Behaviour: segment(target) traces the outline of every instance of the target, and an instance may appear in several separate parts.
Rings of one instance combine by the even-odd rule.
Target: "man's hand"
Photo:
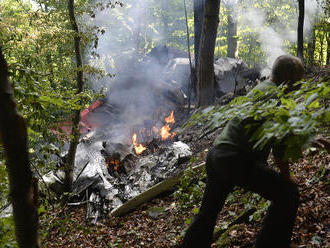
[[[313,145],[316,147],[323,149],[326,149],[329,154],[330,154],[330,143],[325,137],[321,135],[317,135],[314,140],[312,144]]]
[[[289,181],[292,181],[293,183],[293,180],[290,175],[289,164],[289,162],[275,157],[275,162],[276,166],[280,169],[280,172],[283,177]]]

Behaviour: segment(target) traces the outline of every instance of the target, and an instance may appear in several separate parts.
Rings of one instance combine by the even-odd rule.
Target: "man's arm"
[[[276,157],[275,158],[275,163],[276,165],[280,170],[281,175],[286,179],[292,181],[292,179],[290,175],[289,164],[289,162]]]
[[[290,174],[289,166],[289,162],[288,161],[285,157],[285,152],[287,148],[286,141],[287,140],[284,140],[278,144],[275,144],[272,149],[272,152],[274,156],[275,164],[280,170],[281,175],[286,179],[292,181]]]
[[[284,143],[283,143],[278,146],[276,146],[274,150],[274,147],[273,150],[274,158],[276,166],[280,169],[280,172],[283,177],[288,180],[293,181],[290,175],[289,164],[288,160],[282,159],[284,154]],[[316,136],[313,143],[311,144],[322,149],[326,149],[329,154],[330,154],[330,142],[324,137],[320,135]]]

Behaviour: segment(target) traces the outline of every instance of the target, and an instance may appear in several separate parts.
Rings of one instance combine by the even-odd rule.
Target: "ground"
[[[172,194],[167,194],[144,204],[134,211],[122,217],[105,219],[96,225],[91,225],[86,222],[86,211],[85,206],[58,209],[50,215],[41,218],[41,222],[43,237],[42,242],[44,247],[143,247],[180,247],[184,230],[188,225],[184,223],[193,215],[192,209],[181,209]],[[299,248],[316,247],[330,247],[330,207],[329,182],[330,156],[324,152],[306,155],[292,166],[292,171],[301,193],[301,201],[293,235],[293,241]],[[253,242],[260,227],[261,217],[256,220],[234,226],[223,235],[224,246],[213,245],[213,247],[238,247],[243,248],[253,247]],[[228,201],[218,219],[218,226],[229,223],[235,219],[239,213],[244,212],[244,193],[239,191],[233,200]],[[159,208],[159,214],[150,213]]]

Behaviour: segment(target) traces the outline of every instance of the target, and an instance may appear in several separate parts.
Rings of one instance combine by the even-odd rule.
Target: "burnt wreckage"
[[[99,218],[121,206],[126,202],[144,192],[154,185],[166,179],[173,177],[183,170],[192,155],[189,145],[178,140],[178,128],[185,120],[187,87],[190,75],[189,61],[183,52],[163,46],[156,48],[141,62],[134,66],[131,75],[116,77],[111,87],[111,91],[106,98],[95,102],[88,108],[81,112],[81,141],[77,148],[74,172],[73,192],[80,196],[70,205],[76,205],[87,202],[87,217],[94,222]],[[229,94],[233,95],[243,90],[247,84],[246,75],[253,73],[242,60],[223,58],[215,61],[215,72],[218,97],[222,97]],[[52,172],[44,176],[44,180],[49,182],[49,187],[60,192],[61,172]],[[69,132],[70,128],[65,127],[67,123],[63,123],[58,126],[65,132]]]

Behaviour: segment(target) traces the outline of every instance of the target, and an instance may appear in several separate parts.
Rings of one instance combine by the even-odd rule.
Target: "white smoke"
[[[156,1],[140,0],[122,0],[123,6],[117,6],[114,8],[106,8],[96,13],[95,17],[92,21],[92,25],[102,27],[105,31],[103,35],[99,36],[98,46],[95,52],[101,57],[97,58],[93,58],[90,62],[92,64],[105,69],[109,72],[117,73],[120,68],[131,66],[132,60],[136,59],[156,45],[164,38],[162,27],[160,24],[160,17],[156,15],[154,5]]]
[[[287,42],[296,42],[297,40],[298,7],[297,1],[291,0],[282,4],[289,4],[291,8],[296,8],[296,11],[292,12],[290,18],[283,20],[281,16],[277,17],[276,21],[269,23],[267,20],[269,14],[267,8],[259,8],[253,7],[255,1],[251,0],[248,8],[242,8],[238,4],[240,20],[239,25],[242,27],[248,27],[252,29],[256,32],[261,43],[261,47],[267,58],[267,66],[266,71],[262,74],[267,74],[276,58],[279,56],[287,53]],[[309,34],[316,19],[317,14],[320,13],[320,8],[315,0],[306,0],[305,3],[304,37],[309,37]],[[287,15],[291,13],[284,13]]]
[[[305,3],[305,10],[304,29],[304,33],[305,33],[307,37],[311,31],[313,27],[313,22],[314,24],[321,15],[322,15],[321,8],[318,4],[316,0],[306,0]]]
[[[123,6],[118,6],[111,8],[99,9],[93,18],[87,15],[83,16],[85,24],[87,22],[92,26],[96,26],[104,30],[103,34],[98,36],[98,43],[97,47],[92,49],[98,56],[88,58],[88,63],[96,67],[103,69],[107,72],[116,75],[112,78],[105,77],[101,79],[90,78],[91,85],[97,90],[104,86],[108,89],[106,103],[98,111],[94,111],[90,121],[100,126],[107,127],[108,125],[112,132],[105,135],[110,135],[112,140],[120,142],[126,138],[130,139],[132,130],[138,127],[143,127],[149,120],[156,121],[161,117],[161,115],[154,117],[155,112],[166,112],[169,108],[173,109],[176,106],[170,101],[166,102],[162,94],[165,88],[173,89],[171,84],[169,87],[166,80],[162,77],[164,68],[167,62],[149,59],[152,56],[145,56],[156,45],[168,45],[163,43],[165,39],[164,34],[164,19],[160,11],[163,1],[149,0],[122,0]],[[162,50],[158,56],[157,58],[162,59]],[[170,7],[168,11],[174,11]],[[181,15],[184,16],[183,10]]]

